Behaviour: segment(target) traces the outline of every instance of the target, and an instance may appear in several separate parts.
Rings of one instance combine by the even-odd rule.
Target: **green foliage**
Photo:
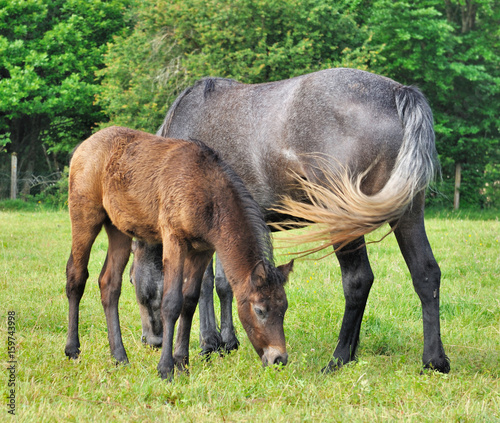
[[[366,30],[358,26],[355,19],[356,11],[349,8],[343,3],[324,0],[268,0],[264,1],[244,0],[177,0],[169,2],[149,1],[139,4],[135,28],[131,33],[115,39],[106,58],[106,68],[102,70],[104,90],[98,101],[111,114],[113,122],[154,132],[162,121],[168,106],[189,83],[206,76],[228,77],[251,83],[278,80],[334,66],[351,66],[367,68],[369,62],[376,59],[377,53],[366,48],[365,43],[368,37]]]
[[[364,69],[391,77],[400,82],[419,86],[427,96],[434,112],[438,149],[443,169],[443,183],[436,187],[442,194],[429,196],[430,202],[452,205],[455,164],[462,164],[461,204],[485,207],[499,205],[498,173],[496,164],[500,163],[500,24],[500,6],[498,0],[405,0],[401,1],[381,0],[110,0],[0,0],[0,159],[8,156],[2,153],[18,152],[20,172],[54,172],[67,164],[69,151],[100,125],[119,124],[155,133],[168,107],[186,86],[204,76],[223,76],[251,83],[278,80],[330,67],[346,66]],[[8,173],[7,165],[0,161],[0,172]]]
[[[46,208],[59,209],[66,209],[68,205],[68,198],[69,176],[69,168],[66,166],[58,181],[44,189],[39,194],[35,195],[32,201]]]
[[[107,118],[100,107],[95,104],[94,98],[100,91],[100,82],[94,73],[103,66],[103,54],[112,35],[124,27],[124,8],[130,0],[30,0],[22,1],[0,0],[0,134],[0,146],[6,146],[8,152],[17,152],[20,158],[19,167],[21,171],[59,167],[56,153],[64,153],[60,160],[67,163],[67,155],[76,144],[90,134],[95,124]]]
[[[486,170],[488,163],[500,163],[500,114],[498,106],[500,102],[500,69],[499,65],[500,49],[500,26],[500,8],[497,0],[482,0],[465,2],[448,0],[402,1],[377,0],[373,5],[374,12],[369,22],[374,31],[373,43],[384,43],[382,66],[379,71],[405,84],[416,84],[423,90],[430,102],[434,113],[437,138],[437,146],[443,169],[443,185],[440,189],[446,196],[448,205],[453,202],[455,163],[462,163],[462,180],[461,199],[464,204],[477,205],[492,205],[497,195],[490,196],[488,201],[484,195],[486,185],[493,189],[496,175]]]
[[[13,199],[0,200],[0,211],[35,211],[39,209],[39,205],[34,202],[30,201],[26,201],[19,199],[11,200]]]

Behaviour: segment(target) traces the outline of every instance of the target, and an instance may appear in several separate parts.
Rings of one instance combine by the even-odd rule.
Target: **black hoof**
[[[78,348],[71,348],[67,347],[65,350],[65,354],[68,358],[69,359],[75,359],[75,360],[79,357],[80,353],[80,349]]]
[[[321,373],[324,374],[329,374],[340,370],[346,363],[345,364],[339,359],[332,359],[325,367],[321,369]]]
[[[448,357],[444,355],[444,358],[426,363],[424,363],[424,370],[428,370],[437,371],[444,374],[448,374],[450,371],[450,361]]]
[[[219,352],[223,344],[222,342],[222,338],[219,333],[214,333],[209,337],[202,339],[200,342],[202,350],[201,349],[200,355],[208,359],[212,353]]]
[[[174,377],[174,373],[173,369],[169,370],[166,369],[162,370],[158,368],[158,374],[162,380],[164,380],[167,382],[173,382]]]
[[[222,349],[224,354],[225,353],[229,353],[238,349],[240,344],[237,338],[235,337],[232,338],[226,342],[223,342]]]

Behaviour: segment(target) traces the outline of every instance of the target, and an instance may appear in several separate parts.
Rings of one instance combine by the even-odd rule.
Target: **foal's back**
[[[162,226],[167,224],[181,235],[188,238],[207,238],[212,217],[211,206],[227,185],[227,179],[217,162],[217,157],[214,152],[200,143],[173,139],[167,139],[131,129],[118,127],[111,127],[100,131],[82,143],[77,149],[72,159],[70,178],[70,208],[101,208],[120,231],[151,243],[161,243]]]

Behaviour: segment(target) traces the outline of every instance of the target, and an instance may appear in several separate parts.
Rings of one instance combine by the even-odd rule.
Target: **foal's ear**
[[[288,280],[289,273],[293,271],[294,260],[292,259],[289,263],[282,265],[278,266],[278,269],[282,272],[285,277],[285,280]]]
[[[260,287],[264,285],[266,281],[266,272],[264,264],[264,263],[261,259],[254,267],[251,274],[251,280],[253,285],[257,287]]]

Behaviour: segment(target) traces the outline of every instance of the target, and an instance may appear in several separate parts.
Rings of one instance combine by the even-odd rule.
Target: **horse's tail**
[[[291,221],[280,224],[272,224],[275,228],[283,230],[292,227],[308,226],[312,223],[318,224],[316,230],[310,231],[303,235],[294,236],[293,243],[320,242],[320,245],[302,252],[309,254],[333,245],[337,248],[341,248],[350,242],[378,228],[387,222],[396,222],[405,212],[415,195],[426,188],[435,175],[437,164],[432,112],[423,94],[415,87],[399,86],[395,89],[395,101],[398,114],[402,122],[404,134],[402,144],[389,180],[381,190],[373,195],[365,195],[361,189],[362,181],[370,169],[357,176],[351,176],[347,169],[332,171],[326,166],[318,165],[318,170],[325,176],[325,180],[320,184],[301,175],[295,175],[300,190],[304,193],[305,201],[299,201],[286,196],[274,210],[290,216],[302,223]]]

